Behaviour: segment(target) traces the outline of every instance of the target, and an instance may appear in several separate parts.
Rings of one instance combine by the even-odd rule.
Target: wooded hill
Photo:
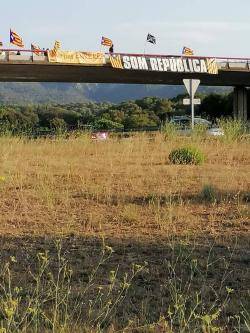
[[[81,103],[90,100],[98,102],[102,102],[107,101],[115,103],[119,103],[126,100],[142,99],[146,96],[153,96],[163,98],[172,98],[180,94],[186,93],[183,86],[142,85],[108,84],[83,84],[61,83],[0,83],[0,102],[10,104],[19,104],[56,103],[64,104],[71,103]],[[212,92],[219,93],[227,93],[231,91],[231,88],[215,87],[200,87],[199,92],[207,94]]]
[[[90,102],[59,104],[58,103],[42,104],[17,105],[13,104],[8,105],[4,104],[0,105],[0,127],[1,131],[10,131],[15,132],[32,131],[36,129],[67,129],[81,128],[86,125],[88,125],[95,129],[112,130],[112,129],[127,130],[135,128],[141,128],[159,126],[173,116],[178,115],[190,114],[189,107],[183,106],[182,100],[186,95],[179,95],[171,99],[155,97],[147,97],[140,99],[118,103],[104,102]],[[202,101],[200,106],[196,108],[196,114],[214,121],[219,117],[223,117],[232,116],[232,94],[225,94],[221,95],[217,94],[199,94]]]

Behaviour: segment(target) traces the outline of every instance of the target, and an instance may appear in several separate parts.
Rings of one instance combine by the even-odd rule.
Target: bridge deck
[[[182,84],[183,78],[199,78],[202,85],[219,86],[250,86],[250,61],[247,59],[230,59],[218,58],[217,62],[219,70],[219,75],[180,73],[145,71],[125,70],[113,69],[110,65],[98,66],[88,66],[76,64],[66,64],[50,63],[47,57],[42,55],[28,55],[4,54],[0,54],[0,81],[5,82],[71,82],[94,83],[120,83],[143,84],[164,84],[177,85]]]

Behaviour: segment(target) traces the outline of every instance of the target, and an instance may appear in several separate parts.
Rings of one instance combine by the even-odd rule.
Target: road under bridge
[[[0,81],[5,82],[63,82],[86,83],[149,84],[174,85],[183,85],[182,79],[186,78],[199,79],[202,85],[211,86],[230,86],[234,87],[234,116],[245,121],[250,120],[250,92],[248,89],[250,86],[250,59],[236,58],[222,58],[200,57],[187,57],[167,55],[149,55],[129,54],[105,55],[105,62],[99,66],[65,63],[50,62],[47,55],[25,54],[18,55],[14,52],[7,51],[3,51],[0,55]],[[209,58],[216,62],[217,72],[209,72]]]

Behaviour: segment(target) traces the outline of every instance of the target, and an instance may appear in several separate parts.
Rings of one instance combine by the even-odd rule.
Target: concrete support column
[[[234,118],[237,119],[241,120],[245,122],[246,122],[248,118],[247,101],[247,89],[243,86],[238,86],[234,88],[234,99],[233,103],[234,113]]]

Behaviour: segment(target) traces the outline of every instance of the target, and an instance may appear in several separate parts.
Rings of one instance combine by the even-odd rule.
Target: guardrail
[[[112,53],[112,55],[123,55],[136,56],[157,57],[171,57],[175,58],[177,57],[188,58],[192,57],[193,58],[202,59],[207,58],[211,58],[223,61],[240,61],[249,62],[250,64],[250,57],[232,57],[222,56],[218,57],[218,56],[199,55],[189,56],[185,55],[169,54],[150,54],[142,53],[144,54],[138,53]],[[48,49],[40,50],[36,50],[36,51],[28,49],[6,49],[2,48],[1,50],[0,48],[0,53],[3,52],[11,53],[11,52],[15,53],[19,52],[23,54],[24,53],[28,53],[32,54],[39,53],[43,54],[48,52],[49,50]],[[110,56],[110,53],[106,53],[104,54]]]

